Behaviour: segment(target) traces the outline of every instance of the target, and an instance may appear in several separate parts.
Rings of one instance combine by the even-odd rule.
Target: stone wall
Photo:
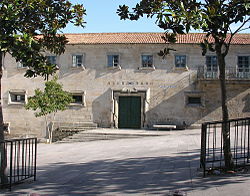
[[[59,77],[59,82],[63,84],[65,90],[72,92],[82,92],[85,96],[85,104],[81,106],[71,106],[66,111],[57,113],[57,121],[70,122],[93,122],[97,123],[99,127],[110,127],[114,125],[114,101],[112,95],[113,90],[144,90],[148,92],[144,117],[145,117],[143,127],[150,128],[153,124],[160,123],[193,124],[208,120],[217,120],[221,118],[219,81],[197,81],[197,67],[205,64],[205,58],[201,54],[201,50],[198,45],[190,44],[182,44],[171,46],[177,50],[173,52],[164,60],[156,54],[166,46],[163,44],[105,44],[102,45],[68,45],[64,54],[58,57],[58,64],[60,68],[57,74]],[[43,88],[44,82],[42,78],[38,78],[28,79],[23,77],[26,69],[17,68],[17,62],[7,54],[4,63],[4,74],[2,82],[2,98],[4,118],[4,122],[10,122],[11,134],[45,136],[44,119],[34,117],[33,111],[26,111],[22,105],[14,105],[8,103],[10,90],[25,90],[27,96],[33,96],[35,88]],[[249,116],[249,82],[236,81],[229,83],[228,87],[229,95],[229,111],[232,118],[236,117]],[[237,55],[247,54],[250,48],[250,46],[245,46],[233,45],[226,60],[227,67],[235,67],[237,63]],[[107,54],[119,53],[121,69],[111,69],[107,67]],[[141,54],[153,54],[155,69],[140,69],[141,65]],[[174,65],[174,54],[187,55],[187,69],[176,69]],[[84,54],[85,58],[85,68],[72,68],[72,54]],[[189,94],[193,94],[201,96],[203,102],[201,106],[188,106],[186,99]]]

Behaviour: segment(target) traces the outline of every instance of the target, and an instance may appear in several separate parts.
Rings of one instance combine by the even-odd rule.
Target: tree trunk
[[[50,131],[50,135],[51,133],[50,138],[50,144],[52,144],[53,140],[53,133],[55,118],[55,114],[57,113],[53,113],[53,117],[51,122]]]
[[[1,101],[2,96],[1,96],[0,101],[0,157],[1,155],[0,162],[0,174],[1,184],[5,184],[8,183],[7,170],[7,152],[5,148],[4,139],[4,124],[3,120],[2,103],[2,99]],[[1,51],[0,53],[0,95],[1,95],[1,91],[3,70],[3,59],[4,55]]]
[[[226,83],[225,65],[226,66],[225,60],[225,56],[221,53],[221,47],[220,50],[216,50],[217,54],[219,69],[220,73],[219,77],[221,90],[221,97],[222,115],[223,125],[222,125],[223,145],[224,158],[225,162],[225,166],[226,170],[232,170],[234,167],[234,165],[232,157],[230,139],[230,127],[228,122],[229,118],[228,111],[227,102]]]
[[[48,141],[46,141],[50,143],[50,141],[51,140],[50,137],[51,137],[50,130],[50,125],[49,120],[47,115],[43,116],[45,117],[45,124],[46,134],[49,134],[45,136],[49,137],[48,138]]]
[[[53,127],[52,122],[50,122],[48,127],[49,135],[49,144],[52,144],[52,125]]]

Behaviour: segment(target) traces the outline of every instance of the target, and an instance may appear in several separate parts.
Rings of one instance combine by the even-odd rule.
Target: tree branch
[[[241,27],[244,27],[246,23],[250,21],[250,16],[247,20],[246,18],[245,21],[233,32],[231,28],[229,26],[230,36],[228,43],[225,43],[226,50],[225,51],[223,54],[225,56],[228,54],[231,43],[234,36],[236,34],[244,30],[249,29],[249,27],[241,29],[243,28]]]
[[[244,22],[243,20],[243,22],[232,34],[234,35],[243,30],[240,29],[245,26],[246,23],[250,21],[250,17],[249,16],[247,20],[246,18]],[[247,28],[244,28],[245,31]]]

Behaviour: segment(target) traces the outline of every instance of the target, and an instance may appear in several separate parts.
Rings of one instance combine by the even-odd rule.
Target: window
[[[203,107],[205,103],[204,100],[204,93],[199,91],[200,92],[196,91],[191,91],[189,92],[185,92],[185,103],[187,107]]]
[[[217,56],[206,56],[206,63],[207,71],[212,72],[216,72],[218,71]]]
[[[218,78],[218,69],[217,56],[206,56],[206,73],[205,73],[207,78]]]
[[[201,105],[202,104],[201,101],[201,97],[188,97],[188,101],[187,104],[192,104]]]
[[[9,123],[4,123],[3,126],[3,131],[8,134],[10,134],[10,123],[8,122]]]
[[[27,68],[28,66],[20,62],[17,62],[17,68]]]
[[[238,56],[238,71],[241,72],[249,72],[250,64],[249,66],[250,62],[250,58],[249,60],[250,57],[248,56]]]
[[[83,100],[83,99],[82,95],[72,95],[73,101],[73,103],[80,104],[82,104]]]
[[[119,65],[119,55],[109,55],[107,56],[108,62],[108,67],[118,67]]]
[[[186,56],[184,55],[178,55],[176,56],[175,57],[175,67],[180,68],[186,68]]]
[[[70,93],[72,94],[73,102],[69,105],[74,106],[85,106],[85,92],[81,91],[76,91],[78,92],[74,92]]]
[[[83,67],[84,65],[84,61],[83,63],[84,60],[83,55],[72,55],[72,66],[75,67]]]
[[[9,104],[24,104],[26,101],[26,95],[25,91],[9,91]]]
[[[153,68],[153,55],[142,55],[141,57],[142,63],[142,67],[148,67]]]
[[[57,64],[56,60],[57,60],[56,56],[46,56],[47,61],[48,63],[56,65]]]

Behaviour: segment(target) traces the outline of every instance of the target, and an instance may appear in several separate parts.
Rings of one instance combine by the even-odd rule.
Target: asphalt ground
[[[163,131],[157,136],[149,136],[127,139],[106,140],[100,141],[68,143],[56,144],[38,144],[37,177],[37,182],[30,181],[14,186],[11,192],[4,190],[0,191],[0,195],[30,195],[34,196],[45,195],[82,195],[86,196],[91,195],[119,196],[128,195],[168,195],[173,191],[179,191],[189,196],[250,196],[250,173],[213,176],[203,178],[202,173],[199,168],[200,144],[200,129],[192,129],[194,130],[172,131]],[[119,133],[120,130],[115,130],[101,129],[92,131],[97,132],[102,132],[111,131]],[[132,133],[146,132],[141,130],[127,130],[128,133]]]

